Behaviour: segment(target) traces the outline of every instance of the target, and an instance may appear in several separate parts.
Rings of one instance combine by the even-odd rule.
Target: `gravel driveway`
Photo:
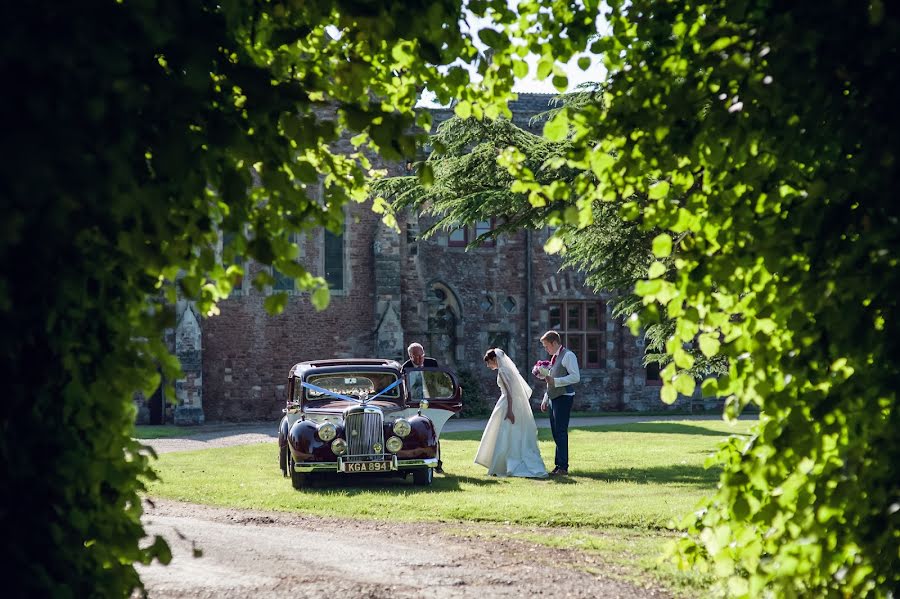
[[[174,550],[170,566],[155,565],[137,567],[151,598],[313,598],[332,597],[363,598],[435,598],[548,597],[650,599],[670,597],[669,593],[616,578],[617,570],[582,552],[545,547],[509,538],[519,530],[539,535],[542,530],[479,525],[480,537],[471,537],[466,530],[472,524],[404,523],[334,519],[296,514],[218,508],[167,501],[156,501],[146,508],[144,520],[147,533],[164,535]],[[545,534],[559,534],[549,529]]]

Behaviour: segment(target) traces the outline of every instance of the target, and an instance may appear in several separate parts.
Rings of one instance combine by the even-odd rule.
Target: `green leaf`
[[[582,56],[577,60],[577,65],[581,70],[585,71],[589,69],[592,63],[591,58],[586,56]]]
[[[606,175],[608,169],[615,164],[615,158],[603,150],[594,150],[589,154],[589,159],[591,170],[597,177],[602,177]],[[629,205],[636,205],[633,201],[625,206]]]
[[[527,77],[529,72],[529,67],[526,61],[522,60],[513,60],[513,70],[514,74],[517,79],[523,79]]]
[[[322,311],[326,309],[330,302],[330,292],[327,286],[318,286],[313,292],[311,296],[311,301],[316,310]]]
[[[635,283],[635,292],[638,296],[652,298],[662,290],[663,282],[659,279],[655,279],[651,280],[640,280]]]
[[[694,358],[686,351],[680,347],[673,353],[673,358],[676,365],[680,368],[689,369],[693,367],[694,363]]]
[[[660,393],[661,399],[665,404],[670,405],[676,401],[678,394],[676,390],[673,385],[669,384],[664,384],[662,388]]]
[[[272,315],[281,314],[288,303],[288,295],[283,292],[278,292],[267,297],[264,301],[264,307],[267,312]]]
[[[704,397],[717,397],[719,394],[718,385],[718,381],[714,378],[708,378],[703,381],[701,387],[702,393]]]
[[[670,187],[669,182],[665,181],[659,181],[650,187],[648,191],[648,197],[652,200],[656,200],[661,199],[666,197],[669,191]]]
[[[504,49],[510,45],[509,38],[505,35],[493,29],[487,28],[479,30],[478,35],[479,39],[486,45],[489,47],[500,50]]]
[[[554,118],[547,122],[544,127],[544,135],[549,141],[556,142],[560,142],[566,139],[569,129],[568,124],[569,124],[567,112],[563,110],[557,113]]]
[[[536,76],[538,80],[543,80],[550,75],[554,65],[554,61],[551,55],[543,55],[539,60],[537,67]]]
[[[552,85],[560,92],[565,92],[568,87],[568,77],[564,75],[560,74],[560,75],[555,74],[552,78]]]
[[[563,246],[563,240],[557,236],[553,236],[548,239],[544,245],[544,251],[549,254],[557,254],[562,250]]]
[[[716,355],[720,348],[720,342],[718,336],[714,334],[708,334],[708,333],[700,336],[698,341],[701,352],[707,357],[712,357]]]
[[[662,277],[666,272],[666,268],[663,262],[655,261],[650,265],[648,273],[648,277],[652,279]]]
[[[425,188],[432,186],[434,183],[434,171],[432,165],[427,162],[423,162],[420,167],[418,173],[419,180],[422,186],[427,187]]]
[[[731,45],[737,41],[737,37],[723,37],[716,40],[709,48],[710,52],[717,52],[726,48]]]
[[[686,396],[691,396],[695,389],[696,384],[694,378],[687,373],[681,373],[676,378],[674,382],[674,387],[677,391],[679,393]]]
[[[670,256],[672,249],[672,239],[668,234],[662,233],[655,237],[652,242],[652,251],[655,256],[659,258],[664,258]]]
[[[467,119],[471,117],[472,113],[472,107],[470,102],[464,100],[457,103],[454,108],[454,112],[459,118],[463,119]]]

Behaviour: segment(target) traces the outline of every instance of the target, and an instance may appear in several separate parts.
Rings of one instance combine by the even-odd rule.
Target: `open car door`
[[[434,424],[436,432],[439,436],[444,425],[449,418],[462,409],[462,391],[454,374],[446,369],[431,367],[423,367],[405,370],[403,374],[407,407],[409,411],[417,410],[430,419]]]
[[[446,369],[431,367],[408,369],[403,373],[407,407],[419,408],[423,399],[428,401],[428,410],[442,410],[457,414],[462,408],[462,391],[454,374]]]

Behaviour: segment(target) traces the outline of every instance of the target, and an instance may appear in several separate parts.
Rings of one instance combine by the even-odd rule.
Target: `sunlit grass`
[[[134,428],[134,438],[144,440],[167,438],[178,438],[191,436],[199,431],[179,426],[171,425],[136,425]]]
[[[703,462],[721,440],[731,434],[746,434],[754,422],[672,421],[588,427],[570,430],[570,477],[537,480],[487,477],[483,468],[473,463],[481,432],[448,433],[442,437],[445,476],[437,476],[431,487],[414,487],[409,480],[335,476],[315,482],[311,488],[296,492],[278,468],[276,442],[161,455],[155,465],[161,480],[149,485],[150,496],[222,506],[296,512],[328,516],[411,521],[434,521],[557,527],[553,534],[524,528],[511,533],[531,542],[576,549],[599,555],[603,562],[617,566],[615,576],[658,582],[673,590],[702,588],[706,581],[694,573],[678,572],[673,566],[657,561],[663,547],[674,535],[666,527],[694,509],[699,501],[714,490],[719,472],[704,469]],[[554,446],[548,430],[540,430],[540,451],[551,469]],[[476,525],[463,534],[482,534]]]
[[[576,527],[616,527],[661,528],[688,512],[713,489],[719,473],[703,469],[703,462],[721,438],[732,433],[746,433],[752,422],[735,423],[688,421],[601,426],[570,431],[571,476],[542,480],[488,478],[483,468],[472,463],[480,437],[480,432],[451,433],[443,436],[442,447],[446,476],[436,476],[432,487],[414,487],[409,480],[337,476],[317,482],[309,490],[295,491],[278,470],[276,442],[161,455],[155,466],[162,480],[150,485],[151,495],[198,503],[311,513],[323,515],[384,518],[402,520],[461,520]],[[554,449],[549,430],[540,430],[540,449],[550,469]]]

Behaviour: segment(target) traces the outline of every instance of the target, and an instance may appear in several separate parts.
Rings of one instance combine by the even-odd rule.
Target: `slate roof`
[[[518,93],[518,98],[510,102],[509,106],[513,114],[512,122],[521,128],[538,133],[542,130],[541,122],[530,124],[532,118],[555,107],[555,100],[559,95],[550,93]],[[452,108],[435,108],[429,109],[433,118],[433,125],[435,126],[452,117],[454,113]]]

